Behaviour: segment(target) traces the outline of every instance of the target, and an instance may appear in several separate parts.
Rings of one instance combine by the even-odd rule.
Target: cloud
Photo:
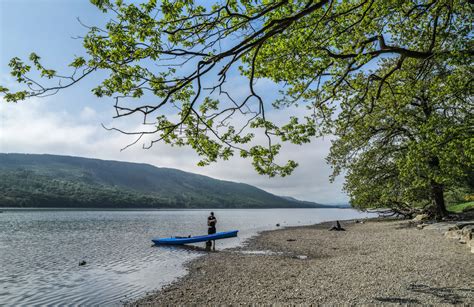
[[[82,120],[87,121],[94,119],[97,117],[97,112],[93,109],[87,106],[85,106],[80,113],[80,115],[79,115]]]
[[[174,168],[210,176],[215,178],[251,184],[275,194],[295,197],[300,199],[325,203],[338,203],[347,201],[347,197],[341,192],[342,181],[338,180],[335,184],[330,184],[328,178],[331,172],[324,159],[330,147],[330,139],[316,139],[313,143],[301,146],[295,145],[284,145],[281,154],[281,160],[293,159],[300,165],[291,176],[283,178],[270,178],[256,174],[250,161],[236,156],[229,161],[220,161],[208,167],[197,167],[199,157],[189,148],[177,148],[161,143],[157,144],[149,150],[143,150],[140,143],[123,151],[119,150],[134,140],[132,137],[103,129],[99,121],[97,111],[90,106],[86,106],[77,114],[57,108],[50,108],[51,104],[58,105],[58,101],[51,102],[52,97],[45,99],[33,99],[16,104],[7,103],[0,101],[0,152],[43,153],[69,155],[152,164],[156,166]],[[129,120],[121,123],[126,130],[131,131],[140,129],[136,121]],[[285,121],[287,114],[299,115],[298,110],[273,114],[276,121]],[[113,126],[118,123],[107,122],[106,126]]]
[[[329,182],[329,176],[331,173],[331,169],[325,162],[325,158],[329,150],[330,144],[330,139],[317,139],[313,143],[300,146],[298,145],[284,145],[281,154],[280,158],[286,160],[291,159],[297,161],[299,165],[291,176],[280,178],[281,177],[270,178],[256,174],[250,165],[250,161],[239,158],[232,159],[232,161],[220,162],[217,167],[210,167],[206,173],[210,176],[223,179],[243,182],[257,186],[269,192],[279,195],[288,196],[292,196],[299,199],[324,203],[338,203],[347,202],[347,196],[341,192],[343,180],[339,177],[334,184]]]
[[[85,107],[77,116],[64,110],[49,110],[49,101],[45,99],[31,99],[26,102],[15,104],[9,104],[0,101],[0,152],[46,153],[85,156],[106,159],[113,159],[137,162],[145,162],[154,164],[158,166],[175,167],[181,164],[187,166],[191,160],[194,164],[198,161],[197,157],[192,157],[190,150],[179,150],[164,144],[155,147],[151,150],[143,150],[140,145],[134,146],[127,150],[121,152],[122,148],[133,141],[133,137],[128,136],[115,132],[105,130],[96,119],[96,111],[89,107]],[[138,130],[139,127],[129,126],[126,130]]]

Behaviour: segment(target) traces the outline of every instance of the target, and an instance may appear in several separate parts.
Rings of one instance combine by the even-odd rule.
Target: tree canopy
[[[474,144],[474,130],[472,72],[469,60],[457,65],[443,65],[430,61],[419,62],[412,60],[407,60],[397,77],[391,77],[386,80],[387,86],[380,92],[377,86],[369,87],[368,92],[361,96],[347,96],[336,124],[335,134],[339,137],[333,144],[328,160],[334,167],[334,176],[344,169],[348,170],[345,187],[351,197],[353,205],[360,208],[373,207],[391,208],[396,211],[408,215],[414,212],[413,208],[430,206],[434,200],[438,215],[446,214],[443,190],[461,186],[473,164]],[[352,87],[365,87],[367,76],[360,74],[351,79],[351,87],[345,86],[343,90],[352,91]],[[386,64],[387,70],[391,67],[389,59]],[[374,104],[372,97],[379,96]]]
[[[98,8],[113,16],[104,27],[88,26],[83,45],[88,56],[74,58],[70,65],[73,71],[70,75],[58,74],[55,70],[43,67],[39,56],[32,52],[29,64],[18,58],[11,59],[12,75],[28,88],[14,93],[1,86],[6,101],[14,101],[54,94],[99,71],[106,71],[110,75],[92,90],[95,95],[114,97],[117,118],[140,114],[150,130],[121,132],[137,136],[133,144],[152,134],[155,140],[142,145],[148,148],[161,141],[178,146],[191,146],[202,158],[201,165],[229,158],[236,153],[251,160],[257,172],[273,176],[290,174],[297,165],[294,160],[279,163],[277,157],[283,142],[298,144],[308,143],[316,136],[335,133],[348,138],[341,128],[345,125],[361,133],[366,132],[353,121],[354,116],[368,123],[389,116],[395,121],[407,112],[423,112],[422,107],[408,107],[400,112],[396,107],[384,109],[390,100],[392,81],[399,80],[397,92],[406,92],[402,99],[413,102],[411,86],[424,86],[430,82],[429,68],[440,67],[449,71],[460,65],[468,67],[472,59],[472,5],[466,0],[350,0],[286,0],[278,1],[256,0],[237,0],[217,1],[213,4],[190,0],[151,0],[138,4],[128,4],[121,0],[91,0]],[[293,105],[308,109],[305,117],[289,116],[287,123],[275,123],[268,119],[268,108],[284,109]],[[429,135],[430,141],[417,143],[410,148],[405,166],[396,166],[397,175],[409,177],[411,164],[421,158],[416,154],[433,142],[444,142]],[[254,85],[256,80],[268,79],[281,86],[281,93],[276,101],[265,101]],[[228,85],[228,75],[237,69],[247,81],[247,94],[244,98],[236,96]],[[434,129],[456,117],[435,115],[421,129]],[[357,163],[343,163],[334,149],[333,154],[337,167],[357,168]],[[440,73],[434,83],[444,88],[450,81],[446,74]],[[50,83],[44,84],[30,75],[34,69]],[[351,111],[358,100],[369,112]],[[413,82],[411,75],[421,74],[429,78]],[[363,141],[365,136],[357,134],[351,142]],[[399,163],[393,159],[382,165],[393,170],[389,163]],[[473,72],[467,68],[464,72],[469,79]],[[358,159],[368,159],[371,151]],[[437,96],[433,98],[438,103],[443,99]],[[442,130],[443,137],[451,132]],[[438,90],[434,88],[429,94],[435,94]],[[421,70],[410,67],[428,67]],[[467,136],[464,131],[459,138]]]

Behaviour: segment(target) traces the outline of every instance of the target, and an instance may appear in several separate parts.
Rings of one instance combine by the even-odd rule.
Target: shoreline
[[[242,246],[210,253],[189,262],[185,266],[189,272],[174,282],[136,301],[126,303],[131,306],[149,305],[200,304],[331,304],[467,304],[474,301],[474,284],[471,279],[474,274],[474,267],[470,266],[474,256],[457,243],[444,239],[440,233],[408,226],[408,221],[371,219],[363,219],[364,223],[355,223],[356,220],[341,221],[342,226],[348,231],[327,231],[334,222],[325,222],[308,226],[291,226],[280,229],[264,231],[246,241]]]
[[[287,209],[326,209],[330,210],[337,209],[344,209],[355,210],[351,207],[329,207],[329,204],[328,207],[279,207],[257,208],[240,208],[236,207],[230,208],[217,208],[213,207],[209,208],[140,208],[142,207],[134,208],[133,207],[127,208],[118,208],[96,207],[98,208],[92,207],[32,207],[0,207],[0,210],[7,211],[24,211],[29,210],[34,211],[38,210],[53,211],[193,211],[226,210],[264,210]]]

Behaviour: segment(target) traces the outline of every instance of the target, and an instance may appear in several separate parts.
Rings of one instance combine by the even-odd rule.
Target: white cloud
[[[95,111],[87,106],[77,117],[67,112],[48,109],[48,100],[31,99],[26,102],[15,104],[0,103],[0,152],[44,153],[74,155],[100,158],[152,163],[158,166],[175,167],[180,165],[188,166],[187,160],[191,160],[196,164],[197,158],[191,158],[190,151],[176,149],[166,145],[157,146],[150,150],[143,150],[139,144],[121,152],[122,148],[133,141],[133,137],[128,136],[115,132],[105,130],[98,121],[91,120],[87,121]],[[125,130],[133,130],[139,127],[130,127]]]
[[[124,151],[119,150],[134,140],[130,137],[116,132],[107,131],[101,127],[97,112],[89,106],[83,108],[77,116],[66,111],[49,108],[48,99],[33,99],[17,104],[11,104],[0,101],[0,152],[44,153],[81,156],[152,164],[161,167],[169,167],[210,176],[215,178],[251,184],[278,195],[292,196],[301,199],[325,203],[339,203],[348,200],[341,190],[341,180],[331,185],[327,179],[331,171],[324,159],[328,152],[330,144],[329,139],[317,139],[312,143],[304,146],[290,145],[284,146],[281,153],[282,160],[294,159],[300,165],[291,176],[283,178],[270,178],[256,174],[251,165],[251,161],[236,157],[228,161],[221,161],[205,168],[196,166],[199,158],[190,148],[176,148],[160,143],[148,150],[143,150],[140,143]],[[283,121],[287,112],[274,113],[276,121]],[[141,127],[131,126],[132,120],[121,123],[130,131]],[[300,111],[291,110],[292,115]],[[111,127],[113,123],[106,123]]]
[[[85,106],[80,113],[80,118],[85,121],[89,121],[96,118],[97,116],[97,112],[93,109],[87,106]]]

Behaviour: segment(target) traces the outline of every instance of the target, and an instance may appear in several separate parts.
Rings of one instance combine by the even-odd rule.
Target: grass
[[[470,201],[472,202],[461,203],[449,206],[447,207],[448,211],[455,213],[459,213],[464,211],[474,209],[474,201]]]

